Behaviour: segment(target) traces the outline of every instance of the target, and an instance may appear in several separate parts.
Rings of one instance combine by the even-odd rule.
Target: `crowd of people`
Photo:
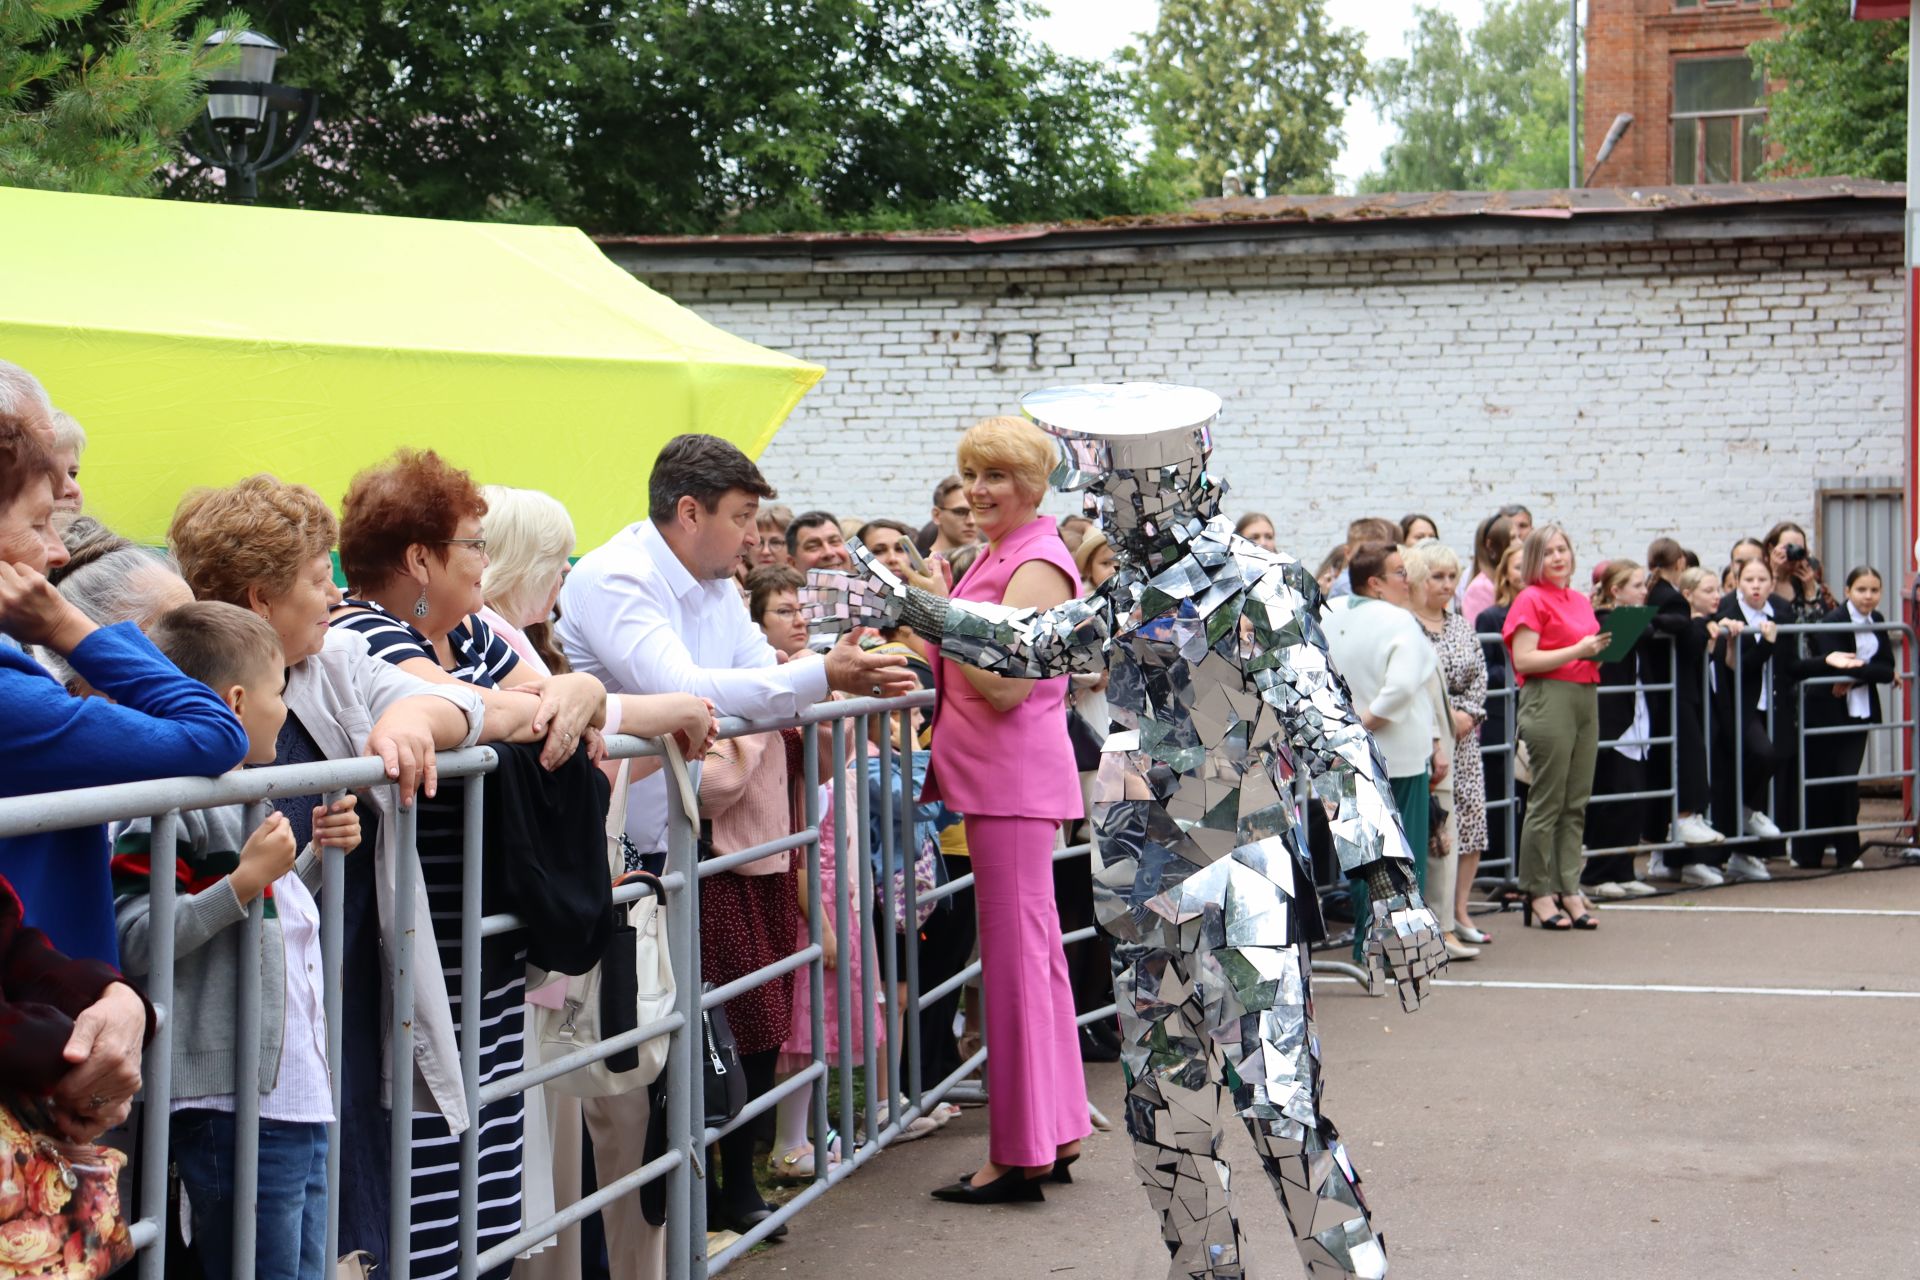
[[[671,737],[698,762],[702,857],[776,846],[821,815],[819,884],[800,853],[776,851],[701,881],[699,937],[702,978],[722,985],[822,945],[825,1043],[813,1043],[811,983],[791,969],[725,1005],[750,1094],[764,1094],[814,1061],[864,1062],[867,1036],[904,1044],[861,939],[916,959],[921,990],[942,986],[978,956],[983,973],[918,1014],[924,1081],[948,1079],[989,1042],[990,1146],[975,1173],[934,1194],[962,1203],[1041,1198],[1041,1181],[1068,1182],[1090,1119],[1079,1062],[1119,1056],[1114,1028],[1075,1019],[1112,998],[1104,944],[1061,940],[1094,919],[1085,865],[1054,860],[1061,841],[1082,839],[1108,717],[1104,676],[1015,680],[953,662],[907,624],[811,650],[800,598],[810,571],[853,569],[855,543],[903,582],[958,599],[1045,609],[1097,588],[1113,574],[1113,550],[1092,520],[1041,516],[1053,446],[1021,418],[990,418],[967,430],[925,521],[790,510],[750,459],[714,436],[678,436],[655,461],[643,517],[582,556],[559,497],[481,482],[434,452],[404,448],[358,473],[336,507],[296,479],[260,475],[182,496],[162,553],[138,546],[84,513],[83,432],[26,370],[0,365],[0,794],[18,795],[255,767],[377,756],[391,785],[337,798],[280,798],[257,824],[242,805],[190,811],[170,826],[178,901],[173,915],[172,1150],[203,1269],[222,1275],[232,1255],[234,1094],[259,1092],[260,1273],[323,1277],[330,1125],[340,1121],[340,1247],[382,1260],[404,1249],[416,1277],[452,1276],[459,1262],[459,1135],[479,1129],[479,1250],[643,1162],[651,1113],[645,1093],[581,1101],[541,1088],[468,1109],[460,1071],[461,1028],[479,1027],[481,1087],[525,1068],[528,1020],[594,930],[559,894],[520,895],[529,859],[605,870],[609,805],[627,873],[663,868],[671,781],[657,760],[608,761],[608,734]],[[1567,531],[1514,505],[1487,517],[1458,556],[1429,516],[1359,520],[1317,567],[1325,639],[1386,765],[1425,896],[1441,918],[1450,955],[1470,960],[1492,941],[1469,912],[1482,860],[1515,857],[1526,922],[1559,932],[1598,928],[1594,901],[1656,892],[1647,880],[1767,879],[1769,857],[1859,865],[1857,774],[1895,664],[1875,569],[1851,568],[1835,597],[1801,527],[1783,522],[1714,569],[1669,537],[1581,572]],[[0,947],[10,962],[0,1086],[45,1097],[64,1135],[90,1141],[126,1121],[155,1018],[140,989],[157,956],[151,907],[156,825],[139,821],[0,840]],[[805,1180],[843,1152],[809,1142],[811,1089],[796,1089],[767,1118],[723,1137],[706,1184],[711,1223],[749,1232],[770,1216],[761,1178]],[[437,776],[437,753],[485,742],[502,758],[485,786],[484,893],[530,917],[530,929],[482,944],[479,1008],[462,999],[463,783]],[[821,789],[808,794],[802,729],[715,739],[716,715],[781,720],[831,697],[899,694],[934,690],[932,712],[881,720],[838,758],[820,730]],[[662,1241],[635,1194],[603,1210],[604,1252],[546,1246],[495,1273],[658,1275]],[[325,858],[345,854],[341,1061],[329,1060],[316,895]],[[413,1082],[383,1079],[394,931],[415,931]],[[835,864],[834,773],[842,796],[868,793],[874,893],[834,909],[862,868]],[[392,1107],[408,1106],[412,1122],[411,1239],[389,1240],[388,1134]],[[913,776],[912,840],[889,877],[879,863],[889,753]],[[259,1080],[236,1080],[234,990],[245,965],[261,972]],[[395,919],[403,829],[417,840],[412,919]],[[1274,550],[1275,522],[1249,512],[1235,533]],[[969,875],[973,887],[908,911],[908,896]],[[958,1113],[944,1105],[914,1120],[903,1137],[929,1136]],[[258,958],[242,953],[253,904],[265,903]],[[841,971],[856,1005],[851,1042],[840,1033]],[[1808,728],[1804,788],[1795,777],[1801,705]],[[1309,843],[1324,843],[1327,815],[1308,805]],[[1838,624],[1802,637],[1780,626]]]

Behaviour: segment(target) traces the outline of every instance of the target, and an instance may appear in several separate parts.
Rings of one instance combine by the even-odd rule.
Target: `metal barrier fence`
[[[697,1280],[720,1271],[874,1156],[943,1099],[981,1096],[967,1081],[991,1050],[986,1044],[943,1079],[928,1082],[919,1014],[979,975],[977,960],[924,991],[918,947],[879,946],[894,872],[902,869],[903,919],[914,922],[921,903],[949,898],[972,885],[964,875],[920,896],[913,870],[913,756],[895,748],[895,729],[934,700],[926,691],[898,699],[856,699],[817,706],[775,722],[722,721],[723,738],[802,727],[805,819],[799,832],[705,861],[698,856],[697,820],[669,785],[664,920],[678,988],[675,1009],[664,1019],[481,1086],[481,944],[525,927],[515,915],[482,911],[482,792],[497,756],[487,747],[440,754],[442,782],[463,781],[459,1072],[472,1124],[460,1140],[459,1276],[478,1277],[645,1185],[666,1181],[666,1280]],[[478,1241],[479,1108],[660,1037],[667,1037],[665,1153],[481,1252]],[[174,956],[175,860],[180,812],[244,803],[256,824],[274,799],[389,786],[378,759],[367,758],[241,771],[218,779],[177,779],[0,800],[0,837],[152,816],[151,1000],[164,1014],[146,1057],[135,1235],[142,1280],[164,1276],[163,1224],[167,1195]],[[702,1076],[704,1013],[751,988],[801,970],[810,996],[812,1062],[716,1128],[705,1124]],[[782,850],[801,853],[808,869],[808,945],[771,965],[704,991],[698,937],[700,883]],[[707,1256],[707,1151],[799,1090],[810,1090],[815,1170],[811,1183],[751,1231]],[[408,1280],[413,1131],[406,1082],[413,1078],[414,979],[420,965],[438,961],[407,928],[386,939],[393,960],[388,1063],[396,1088],[389,1133],[390,1249],[383,1274]],[[250,1280],[254,1271],[260,1095],[245,1088],[235,1098],[234,1276]],[[351,854],[324,852],[320,903],[329,1058],[341,1062],[343,861]],[[1502,769],[1508,799],[1488,803],[1504,815],[1510,858],[1483,867],[1510,866],[1517,841],[1513,784],[1516,702],[1511,680],[1489,688],[1489,707],[1499,704],[1505,741],[1482,747],[1487,766]],[[822,943],[822,725],[835,767],[828,769],[833,822],[835,935],[849,945],[829,972]],[[236,1000],[236,1081],[258,1079],[261,997],[259,969],[241,965]],[[417,811],[395,805],[397,836],[393,920],[413,917]],[[329,1163],[328,1257],[338,1256],[341,1083],[336,1069]],[[1851,729],[1807,728],[1801,710],[1792,781],[1798,790],[1852,780],[1806,777],[1806,741]],[[1874,628],[1902,640],[1896,684],[1914,682],[1917,652],[1914,628],[1894,622]],[[1920,721],[1906,718],[1866,727],[1911,734],[1907,769],[1867,780],[1916,780]],[[836,983],[840,1061],[825,1053],[825,982]],[[608,743],[615,758],[663,755],[655,742],[619,736]],[[1677,762],[1665,787],[1595,802],[1667,799],[1677,809]],[[242,945],[257,950],[263,926],[263,902],[250,906]],[[840,1161],[828,1159],[830,1112],[847,1128]],[[1781,626],[1797,651],[1804,635],[1846,627]],[[1794,697],[1845,680],[1838,674],[1800,681]],[[1678,747],[1678,699],[1666,732],[1651,744]],[[1803,824],[1783,837],[1866,830],[1867,824],[1808,830]],[[1678,693],[1677,656],[1669,655],[1669,681],[1645,691]],[[866,778],[869,741],[883,785],[870,793]],[[1363,972],[1331,960],[1313,966],[1366,981]],[[861,1018],[861,1061],[850,1061],[854,1017]],[[1114,1015],[1111,1004],[1079,1015],[1081,1025]],[[1055,859],[1086,857],[1088,844],[1057,849]],[[1068,945],[1094,937],[1090,926],[1065,935]],[[632,901],[643,888],[616,889],[616,902]],[[853,999],[852,965],[862,974],[861,999]],[[1735,734],[1735,773],[1744,760]]]
[[[1780,837],[1754,835],[1742,830],[1725,833],[1714,849],[1738,848],[1762,842],[1886,829],[1887,822],[1808,826],[1804,798],[1809,789],[1865,782],[1904,782],[1907,808],[1897,826],[1915,831],[1914,797],[1920,792],[1920,718],[1883,717],[1868,722],[1808,727],[1806,712],[1807,693],[1849,682],[1838,669],[1831,674],[1778,680],[1795,698],[1792,771],[1775,781],[1775,796],[1790,791],[1802,801],[1791,807],[1798,820],[1782,827]],[[1585,850],[1587,856],[1675,850],[1684,847],[1679,838],[1682,674],[1677,640],[1649,631],[1648,641],[1665,647],[1667,680],[1637,687],[1641,693],[1666,696],[1669,713],[1663,732],[1640,741],[1655,749],[1665,748],[1667,785],[1646,790],[1593,796],[1590,805],[1666,800],[1669,818],[1669,839]],[[1499,714],[1502,742],[1480,744],[1486,777],[1491,781],[1499,769],[1503,796],[1486,802],[1489,824],[1499,817],[1507,856],[1481,859],[1482,880],[1501,870],[1512,878],[1517,868],[1520,802],[1517,794],[1518,694],[1509,657],[1502,669],[1506,679],[1496,685],[1489,673],[1488,720]],[[1711,656],[1700,678],[1706,774],[1711,795],[1721,770],[1732,772],[1734,815],[1771,806],[1747,804],[1745,769],[1747,749],[1743,732],[1726,733],[1726,745],[1715,735],[1728,727],[1717,725],[1713,667],[1738,690],[1744,671],[1744,654],[1736,644],[1731,667]],[[1857,732],[1903,734],[1905,767],[1882,775],[1807,776],[1808,743]],[[1916,671],[1920,669],[1920,641],[1912,625],[1896,621],[1856,628],[1845,624],[1779,624],[1775,663],[1804,661],[1806,638],[1820,634],[1852,634],[1860,628],[1900,639],[1901,654],[1882,711],[1890,713],[1909,702],[1892,691],[1916,692]],[[1766,710],[1768,736],[1777,744],[1781,710],[1775,698]],[[1632,697],[1637,689],[1633,685],[1601,686],[1601,698]],[[1480,633],[1483,648],[1503,644],[1499,633]],[[1603,752],[1621,745],[1623,738],[1600,741]]]

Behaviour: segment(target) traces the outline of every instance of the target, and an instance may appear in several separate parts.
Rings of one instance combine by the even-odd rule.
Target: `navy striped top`
[[[431,641],[417,628],[373,602],[349,597],[333,615],[332,624],[351,629],[366,637],[372,656],[395,665],[419,657],[441,666]],[[454,662],[443,669],[462,682],[485,688],[495,687],[519,665],[519,657],[476,613],[454,627],[447,635]]]

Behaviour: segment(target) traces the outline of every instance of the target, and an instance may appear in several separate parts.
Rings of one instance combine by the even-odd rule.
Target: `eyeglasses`
[[[1405,581],[1409,580],[1409,574],[1405,567],[1388,573],[1384,576]]]
[[[774,607],[766,611],[771,616],[785,620],[789,620],[801,616],[802,611],[799,607],[791,606]]]
[[[940,508],[942,514],[953,516],[963,516],[971,513],[971,508],[969,504],[956,507]]]
[[[458,545],[470,547],[484,554],[489,546],[486,538],[450,538],[441,540],[445,545]]]

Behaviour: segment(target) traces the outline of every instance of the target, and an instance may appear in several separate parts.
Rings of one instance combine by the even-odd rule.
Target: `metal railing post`
[[[706,1274],[706,1195],[695,1183],[706,1178],[704,1083],[702,1073],[705,1051],[698,938],[699,888],[696,815],[686,812],[677,784],[667,784],[667,871],[680,877],[680,891],[669,898],[668,939],[677,977],[675,1007],[685,1023],[671,1042],[666,1070],[669,1147],[681,1151],[684,1160],[669,1176],[667,1187],[666,1254],[670,1280],[701,1280]]]
[[[861,950],[858,937],[850,937],[850,909],[851,887],[848,874],[846,834],[849,816],[844,793],[846,746],[845,719],[835,718],[831,725],[831,804],[834,817],[833,851],[836,876],[834,925],[838,951],[835,975],[838,1007],[840,1097],[839,1120],[847,1130],[842,1139],[850,1152],[855,1145],[851,1140],[855,1120],[852,1042],[853,999],[849,964],[859,964]],[[824,1041],[814,1043],[816,1059],[826,1061]]]
[[[1668,841],[1677,841],[1679,837],[1680,800],[1679,789],[1681,741],[1679,730],[1682,712],[1679,703],[1679,656],[1680,642],[1678,636],[1668,636],[1669,662],[1668,695],[1669,715],[1667,756],[1669,765],[1668,783],[1671,795]]]
[[[317,850],[322,862],[320,939],[324,988],[323,993],[332,1119],[329,1129],[327,1160],[327,1204],[325,1259],[338,1259],[343,1116],[342,1067],[344,1056],[343,1004],[345,860],[352,851],[324,848]],[[323,797],[329,806],[348,793],[334,790]],[[372,851],[361,851],[360,856],[373,857]]]
[[[863,713],[855,720],[856,740],[849,746],[854,769],[854,838],[850,843],[857,858],[851,885],[857,886],[860,925],[853,961],[859,978],[858,991],[866,1085],[866,1130],[869,1141],[876,1141],[880,1130],[881,1100],[890,1112],[894,1105],[890,1078],[882,1069],[876,1032],[874,990],[878,972],[876,949],[877,940],[867,790],[864,784],[865,754],[871,736],[872,716]],[[844,824],[836,821],[836,831]]]
[[[874,789],[863,766],[860,791],[864,810],[862,827],[863,861],[867,900],[873,921],[870,931],[879,950],[881,998],[880,1018],[886,1030],[883,1063],[887,1090],[889,1123],[899,1122],[902,1096],[900,1074],[901,1060],[897,989],[901,950],[916,940],[896,929],[892,915],[892,895],[895,835],[892,778],[894,716],[889,711],[879,713],[879,753],[869,766],[878,780],[879,814],[872,814]],[[876,826],[880,834],[879,867],[876,872],[870,834]]]
[[[234,1060],[234,1168],[231,1258],[235,1280],[252,1280],[257,1264],[258,1170],[260,1126],[260,1045],[265,893],[248,904],[246,917],[241,926],[236,994],[236,1036]],[[245,830],[250,833],[258,829],[272,809],[264,800],[245,806]]]
[[[481,804],[486,777],[477,774],[464,782],[460,917],[460,1007],[459,1048],[461,1080],[470,1122],[459,1138],[458,1274],[461,1280],[474,1280],[478,1276],[479,1144],[481,1124],[480,1059],[483,1028],[482,939],[481,935],[484,808]]]
[[[147,996],[157,1013],[156,1032],[143,1057],[144,1089],[143,1130],[139,1173],[141,1222],[155,1225],[158,1238],[144,1249],[139,1260],[139,1280],[162,1280],[166,1273],[166,1250],[171,1103],[171,1047],[173,1034],[176,892],[176,844],[179,820],[178,810],[156,816],[152,821],[150,844],[149,972],[146,985]]]
[[[917,881],[913,864],[905,861],[911,855],[917,863],[918,849],[915,837],[914,753],[918,747],[913,729],[913,710],[901,710],[903,749],[899,752],[897,861],[887,866],[886,893],[890,894],[895,866],[904,870],[903,887],[904,956],[906,997],[901,1003],[901,1019],[905,1040],[903,1062],[908,1105],[917,1110],[922,1106],[924,1068],[921,1020]]]
[[[806,825],[817,833],[807,844],[809,944],[821,947],[824,935],[824,901],[821,887],[822,843],[818,835],[821,820],[818,729],[810,725],[803,730],[803,807]],[[832,1127],[828,1118],[829,1095],[828,1072],[822,1070],[811,1087],[812,1099],[811,1111],[815,1160],[815,1185],[824,1185],[830,1177]],[[809,984],[809,1034],[816,1061],[822,1061],[825,1036],[825,967],[823,955],[807,965],[806,979]]]
[[[393,986],[389,1027],[390,1115],[389,1153],[389,1214],[388,1271],[395,1280],[409,1280],[411,1259],[412,1106],[414,1067],[414,976],[417,940],[414,927],[416,869],[419,865],[417,846],[417,798],[402,806],[398,787],[392,788],[397,815],[396,858],[394,867],[392,963]]]

